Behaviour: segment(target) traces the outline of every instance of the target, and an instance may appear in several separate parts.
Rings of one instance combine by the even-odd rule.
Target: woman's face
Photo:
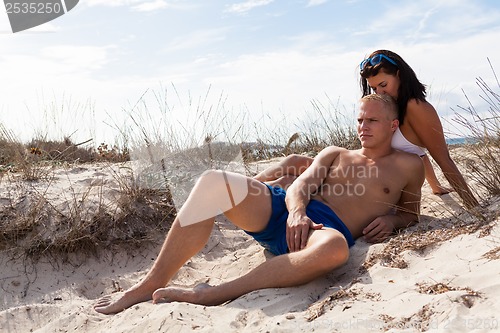
[[[399,75],[393,75],[385,73],[383,70],[380,70],[378,74],[374,76],[367,78],[368,84],[376,94],[386,94],[397,100],[398,96],[398,91],[400,83]]]

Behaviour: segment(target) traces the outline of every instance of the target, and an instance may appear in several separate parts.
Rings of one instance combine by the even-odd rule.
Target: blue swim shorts
[[[266,184],[271,192],[272,198],[272,214],[267,226],[262,232],[246,232],[259,242],[262,246],[275,255],[287,254],[289,251],[286,240],[286,222],[288,217],[288,213],[285,201],[286,191],[279,187],[273,187]],[[355,242],[349,230],[333,211],[328,206],[321,202],[316,200],[311,200],[306,209],[306,213],[309,218],[316,223],[322,224],[327,228],[332,228],[342,233],[346,239],[349,247],[353,246]]]

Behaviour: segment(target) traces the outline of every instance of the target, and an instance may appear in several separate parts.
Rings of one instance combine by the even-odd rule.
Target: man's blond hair
[[[395,101],[391,96],[384,94],[370,94],[361,98],[360,102],[377,101],[383,104],[384,109],[389,112],[390,116],[391,114],[391,119],[397,119],[398,117],[398,109],[397,105]]]

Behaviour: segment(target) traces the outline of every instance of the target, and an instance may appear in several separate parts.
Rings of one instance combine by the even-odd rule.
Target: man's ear
[[[393,121],[392,119],[391,125],[391,129],[393,132],[396,131],[396,130],[399,126],[399,121],[398,119],[394,119]]]

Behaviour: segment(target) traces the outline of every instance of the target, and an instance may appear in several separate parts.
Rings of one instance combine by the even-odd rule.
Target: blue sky
[[[31,139],[35,133],[48,133],[59,136],[72,134],[76,141],[93,136],[98,141],[109,140],[117,133],[110,124],[122,124],[128,116],[128,112],[144,93],[146,99],[155,100],[155,93],[167,88],[169,105],[179,114],[171,117],[193,117],[188,100],[204,98],[210,86],[208,105],[215,104],[223,96],[227,110],[249,113],[249,123],[264,113],[279,118],[285,115],[294,122],[307,118],[313,100],[334,99],[349,112],[353,111],[360,95],[358,80],[358,65],[365,56],[376,49],[390,49],[401,55],[414,69],[422,82],[429,86],[429,99],[437,109],[447,129],[454,131],[448,121],[453,114],[450,108],[466,104],[462,90],[476,103],[481,103],[475,80],[479,76],[493,84],[494,80],[487,57],[500,72],[500,2],[493,0],[453,0],[389,1],[267,0],[213,1],[123,0],[80,0],[79,4],[65,15],[33,29],[13,34],[5,11],[0,14],[0,121],[23,140]],[[154,103],[148,103],[154,120]],[[172,94],[173,86],[179,96]]]

